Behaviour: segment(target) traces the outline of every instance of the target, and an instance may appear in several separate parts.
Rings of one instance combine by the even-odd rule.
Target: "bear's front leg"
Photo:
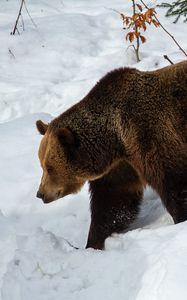
[[[97,180],[90,182],[91,206],[91,223],[86,248],[92,247],[96,249],[103,249],[105,240],[108,237],[113,233],[117,233],[124,232],[135,219],[138,213],[143,191],[143,187],[135,170],[128,164],[125,162],[121,163],[106,175]]]
[[[187,155],[184,160],[181,159],[179,163],[167,168],[166,169],[164,173],[164,177],[161,195],[162,200],[168,211],[171,215],[172,216],[175,223],[177,223],[182,222],[187,220]]]

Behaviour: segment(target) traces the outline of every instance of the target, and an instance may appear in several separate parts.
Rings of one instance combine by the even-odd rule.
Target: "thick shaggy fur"
[[[148,184],[158,192],[164,204],[176,223],[187,220],[187,92],[187,61],[152,72],[143,72],[129,68],[122,68],[111,72],[101,79],[85,98],[55,119],[47,127],[39,120],[37,124],[38,130],[43,134],[49,149],[49,154],[40,154],[45,175],[47,171],[45,165],[50,162],[53,166],[53,157],[62,171],[60,177],[62,190],[71,185],[70,191],[75,192],[88,179],[90,185],[91,205],[91,223],[88,240],[87,247],[102,249],[106,238],[114,232],[120,232],[128,229],[129,224],[135,219],[141,201],[144,185]],[[57,192],[49,197],[50,191],[44,179],[40,186],[39,195],[46,202],[58,199]],[[72,176],[76,179],[76,188],[73,188],[74,180]],[[62,196],[68,193],[59,192],[58,195]],[[71,176],[67,175],[70,169]]]

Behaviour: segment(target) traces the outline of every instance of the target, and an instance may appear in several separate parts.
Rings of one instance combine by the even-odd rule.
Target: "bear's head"
[[[92,180],[97,177],[88,163],[87,154],[88,153],[84,152],[78,144],[75,136],[69,128],[50,128],[50,125],[44,124],[41,120],[37,120],[36,125],[39,133],[43,135],[40,145],[39,150],[39,158],[43,172],[41,182],[37,193],[37,197],[42,199],[44,203],[48,203],[63,197],[69,194],[78,192],[87,180]]]

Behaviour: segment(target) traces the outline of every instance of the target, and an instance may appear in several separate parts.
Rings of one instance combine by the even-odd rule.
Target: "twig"
[[[77,250],[80,249],[76,247],[71,244],[67,239],[63,238],[63,240],[65,240],[68,245],[73,248]]]
[[[37,26],[33,19],[32,18],[30,14],[26,5],[26,4],[25,0],[23,0],[24,6],[27,13],[29,17],[35,28],[37,28]]]
[[[21,17],[23,32],[25,29],[24,22],[22,14],[21,13]]]
[[[168,31],[160,22],[156,15],[155,14],[155,18],[158,23],[159,21],[160,26],[173,40],[178,47],[183,53],[186,57],[187,55],[187,54],[177,41],[171,33],[169,32]],[[143,0],[140,0],[140,1],[144,6],[145,8],[149,9],[149,8]]]
[[[16,30],[17,31],[19,35],[18,27],[17,29],[17,27],[19,19],[21,15],[22,8],[24,3],[24,0],[21,0],[21,3],[17,18],[15,24],[13,31],[12,30],[11,35],[15,35]]]
[[[15,55],[13,53],[10,48],[8,49],[9,53],[12,57],[13,58],[15,59]]]
[[[109,7],[108,9],[108,7],[104,7],[105,9],[110,10],[120,15],[122,14],[117,10]]]
[[[24,21],[23,22],[22,9],[24,4],[24,6],[26,11],[31,21],[35,28],[37,28],[37,26],[33,19],[32,18],[28,10],[25,0],[21,0],[21,2],[17,18],[15,24],[13,31],[12,30],[11,35],[15,35],[16,30],[18,34],[20,34],[17,26],[18,26],[19,19],[21,18],[22,23],[23,31],[25,30]]]
[[[136,36],[136,48],[134,45],[134,49],[136,56],[137,62],[140,62],[139,52],[140,42],[139,36]],[[136,1],[132,0],[133,6],[133,15],[134,17],[136,13],[136,9],[135,2]],[[136,25],[136,22],[135,24],[135,33],[138,33],[138,29]]]
[[[163,55],[164,58],[170,62],[170,64],[174,64],[169,58],[167,55]]]
[[[136,47],[133,45],[129,45],[133,47],[136,57],[137,62],[141,61],[140,60],[139,54],[140,40],[138,35],[136,38]],[[133,15],[137,14],[136,13],[136,9],[135,0],[132,0],[133,6],[132,4],[133,10]],[[121,16],[123,15],[117,10],[112,8],[110,8],[104,7],[107,9],[113,11]],[[138,29],[135,23],[134,27],[135,25],[135,32],[138,33]],[[128,46],[127,50],[129,48]],[[125,29],[127,28],[122,28]]]

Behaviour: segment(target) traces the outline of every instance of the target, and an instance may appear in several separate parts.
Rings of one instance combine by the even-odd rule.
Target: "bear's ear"
[[[71,130],[67,128],[59,128],[56,130],[56,134],[59,140],[62,145],[74,145],[75,143],[75,139],[73,134]]]
[[[39,119],[36,123],[36,126],[40,134],[43,135],[46,133],[48,126],[48,125],[44,123],[40,120]]]

